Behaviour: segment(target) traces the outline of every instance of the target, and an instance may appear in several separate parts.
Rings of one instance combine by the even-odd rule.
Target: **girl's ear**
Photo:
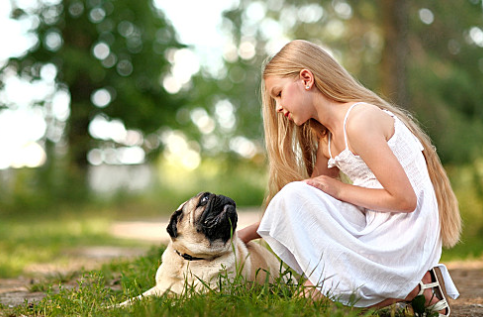
[[[314,82],[314,76],[312,72],[310,70],[306,69],[302,69],[300,72],[299,76],[300,78],[303,82],[304,87],[306,87],[306,89],[310,89],[313,86]]]

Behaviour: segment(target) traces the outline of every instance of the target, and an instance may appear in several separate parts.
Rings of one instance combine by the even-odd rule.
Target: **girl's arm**
[[[394,119],[375,107],[361,107],[353,109],[346,126],[349,148],[355,155],[359,155],[371,170],[382,186],[382,189],[366,188],[343,183],[333,178],[321,175],[306,181],[307,183],[320,189],[336,198],[368,209],[385,212],[411,212],[415,210],[417,203],[417,198],[404,170],[386,142],[394,132]]]
[[[330,169],[327,167],[328,161],[327,147],[327,143],[326,139],[320,141],[313,173],[311,177],[315,177],[321,175],[326,175],[330,177],[338,177],[340,171],[335,167]],[[260,221],[249,226],[237,231],[238,236],[245,244],[252,240],[261,238],[257,233]]]
[[[258,222],[253,224],[238,231],[237,232],[237,236],[246,244],[250,241],[252,240],[261,238],[258,234],[257,232],[260,222]]]

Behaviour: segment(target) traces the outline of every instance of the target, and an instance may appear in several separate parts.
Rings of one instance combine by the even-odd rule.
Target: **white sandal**
[[[430,273],[432,282],[425,285],[422,281],[419,284],[421,289],[418,296],[423,295],[426,289],[433,289],[433,295],[440,300],[438,302],[425,308],[431,311],[437,311],[446,310],[446,314],[439,314],[439,317],[446,317],[450,316],[450,312],[451,312],[449,304],[447,300],[447,295],[443,277],[441,271],[440,267],[435,267],[431,269],[430,268],[429,273]]]

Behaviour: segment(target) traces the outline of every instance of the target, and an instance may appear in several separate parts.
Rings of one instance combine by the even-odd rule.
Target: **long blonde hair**
[[[347,71],[319,46],[303,40],[296,40],[289,43],[264,66],[263,79],[271,76],[296,78],[302,69],[309,69],[313,73],[315,80],[315,87],[326,97],[342,103],[353,102],[366,102],[388,110],[395,114],[421,142],[424,148],[423,153],[427,163],[429,175],[435,190],[438,205],[442,239],[444,247],[453,247],[459,240],[461,229],[461,220],[457,200],[445,171],[433,146],[430,139],[412,118],[410,114],[397,106],[391,104],[355,80]],[[327,128],[312,119],[299,126],[277,114],[275,102],[266,89],[262,80],[262,88],[263,115],[266,146],[269,160],[269,186],[265,204],[267,205],[276,193],[285,185],[290,182],[309,178],[313,172],[319,140],[327,136]]]

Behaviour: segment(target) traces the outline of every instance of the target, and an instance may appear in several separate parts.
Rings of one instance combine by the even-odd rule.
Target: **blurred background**
[[[371,0],[296,1],[292,0],[176,0],[5,0],[0,2],[0,220],[4,226],[15,221],[31,219],[59,219],[66,214],[76,217],[101,216],[116,218],[135,218],[169,214],[185,199],[206,190],[231,196],[241,206],[261,206],[267,180],[260,100],[260,73],[263,62],[291,39],[307,39],[323,46],[364,85],[411,111],[432,138],[457,194],[465,224],[463,241],[454,252],[466,257],[481,257],[483,246],[483,6],[482,0],[437,1]]]

